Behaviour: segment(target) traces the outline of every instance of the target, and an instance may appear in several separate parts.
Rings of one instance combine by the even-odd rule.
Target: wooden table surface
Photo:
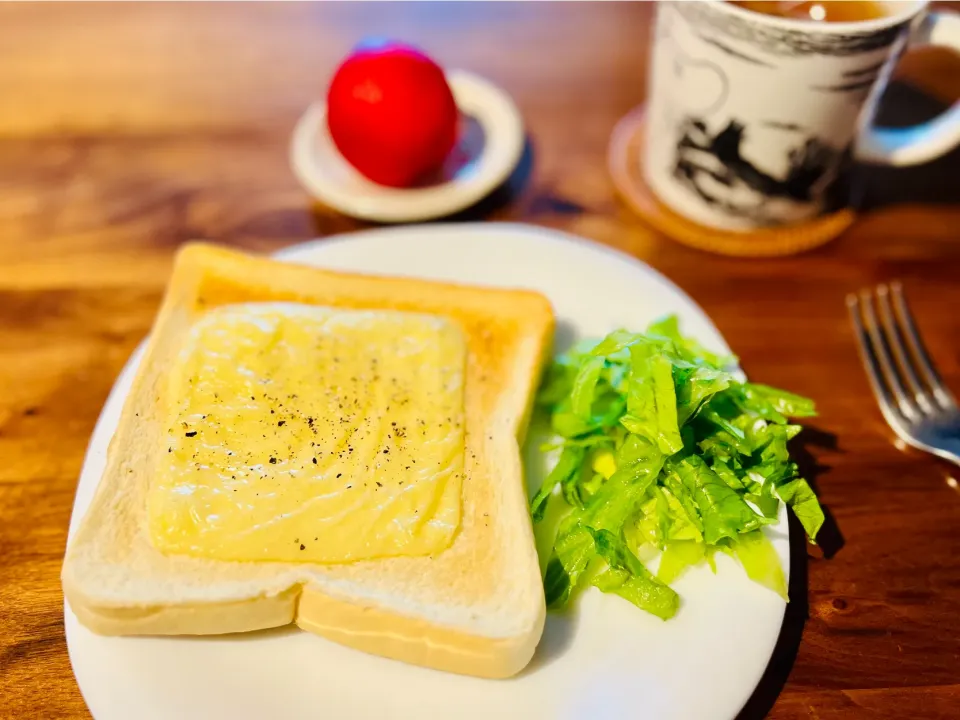
[[[445,64],[481,72],[513,94],[524,116],[533,143],[533,167],[526,184],[463,217],[517,220],[567,230],[632,253],[675,280],[713,317],[753,378],[814,397],[822,411],[798,449],[845,543],[830,559],[801,548],[788,619],[773,665],[744,717],[807,718],[954,718],[960,716],[960,500],[951,465],[897,448],[872,399],[857,358],[843,303],[845,293],[881,280],[903,279],[925,337],[948,382],[960,391],[960,160],[956,154],[921,170],[869,172],[868,211],[844,237],[811,254],[788,259],[749,261],[714,257],[681,247],[649,230],[617,200],[605,169],[606,142],[616,121],[643,99],[651,6],[615,4],[356,5],[148,5],[0,5],[0,572],[0,718],[88,717],[68,662],[59,574],[74,490],[89,435],[116,374],[152,322],[177,245],[195,237],[263,251],[361,226],[311,204],[287,167],[287,138],[301,110],[322,93],[333,66],[363,34],[388,34],[421,43]],[[955,58],[930,53],[907,58],[905,74],[928,95],[902,89],[891,93],[890,118],[960,94]]]

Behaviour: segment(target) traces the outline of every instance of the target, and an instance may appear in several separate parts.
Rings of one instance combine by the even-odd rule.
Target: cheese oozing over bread
[[[407,312],[339,309],[282,302],[228,304],[207,311],[194,323],[167,380],[165,437],[161,463],[147,493],[147,520],[150,542],[160,551],[222,560],[338,563],[377,558],[436,554],[450,546],[460,524],[464,445],[464,381],[467,349],[460,327],[442,317]]]

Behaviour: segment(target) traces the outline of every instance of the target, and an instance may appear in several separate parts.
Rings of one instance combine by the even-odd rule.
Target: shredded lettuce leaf
[[[559,458],[530,504],[534,523],[541,522],[549,504],[562,503],[563,511],[543,578],[548,607],[565,608],[588,585],[619,596],[665,621],[675,615],[681,600],[670,586],[687,568],[706,562],[716,572],[714,554],[723,551],[740,562],[749,578],[787,599],[786,581],[776,551],[761,529],[777,521],[781,501],[793,511],[813,543],[825,517],[814,492],[790,458],[787,444],[802,429],[788,419],[815,416],[814,401],[762,384],[742,382],[735,373],[736,357],[717,355],[681,333],[677,317],[671,316],[651,324],[645,333],[617,330],[598,341],[584,341],[556,359],[545,374],[536,402],[549,414]],[[640,560],[660,554],[656,575]]]
[[[596,551],[609,567],[593,579],[593,584],[605,592],[612,592],[628,600],[643,609],[665,620],[673,617],[679,605],[679,595],[665,584],[652,576],[640,560],[632,553],[623,540],[607,530],[592,531]]]
[[[778,486],[775,490],[780,497],[793,511],[803,526],[808,536],[813,540],[824,521],[824,514],[815,495],[806,480],[799,478]]]
[[[705,547],[703,543],[689,540],[677,540],[667,544],[661,556],[657,576],[662,582],[669,584],[681,575],[685,569],[704,560],[705,554]]]
[[[756,582],[772,590],[782,597],[785,601],[789,601],[787,593],[787,585],[779,559],[773,546],[764,534],[758,531],[754,531],[740,536],[734,548],[737,557],[749,577]]]

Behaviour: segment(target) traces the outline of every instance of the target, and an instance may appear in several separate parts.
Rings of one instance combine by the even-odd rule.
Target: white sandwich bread
[[[534,292],[465,286],[409,278],[366,276],[288,264],[198,242],[182,248],[109,450],[106,467],[91,504],[68,547],[62,571],[63,592],[82,625],[104,635],[198,635],[246,632],[291,624],[359,650],[441,670],[490,678],[513,676],[528,664],[541,637],[545,616],[544,595],[527,502],[520,452],[542,366],[550,352],[555,319],[548,300]]]

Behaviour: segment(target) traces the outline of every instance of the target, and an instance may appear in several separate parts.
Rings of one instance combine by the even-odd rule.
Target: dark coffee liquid
[[[857,0],[827,0],[819,2],[793,2],[782,0],[780,1],[733,1],[732,4],[754,12],[786,18],[830,23],[835,22],[855,22],[879,19],[890,15],[890,11],[883,2],[873,2]]]

